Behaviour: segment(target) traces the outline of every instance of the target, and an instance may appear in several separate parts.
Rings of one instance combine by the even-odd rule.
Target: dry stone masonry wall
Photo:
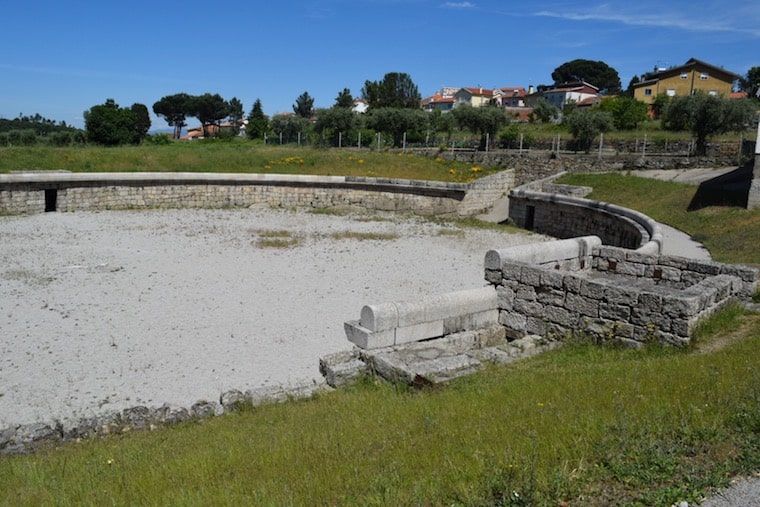
[[[446,217],[471,216],[487,210],[514,185],[514,171],[503,171],[469,184],[378,178],[256,174],[128,173],[119,174],[101,173],[69,173],[53,172],[0,175],[0,213],[25,214],[58,211],[189,208],[226,208],[258,206],[288,208],[332,208],[397,212]]]
[[[637,345],[652,341],[685,346],[692,339],[695,328],[701,320],[732,301],[749,299],[757,288],[758,270],[750,267],[699,261],[678,257],[644,254],[622,248],[603,245],[598,237],[591,236],[558,241],[542,245],[540,252],[523,247],[487,252],[485,262],[485,279],[496,287],[500,309],[499,323],[505,326],[508,337],[517,338],[532,334],[560,338],[577,332],[586,333],[600,341],[614,340]]]
[[[662,236],[661,227],[654,220],[639,212],[611,204],[582,198],[592,189],[585,187],[576,187],[552,183],[559,175],[522,186],[509,192],[509,216],[511,221],[520,227],[562,239],[588,235],[598,235],[604,244],[651,253],[660,253],[662,245]]]

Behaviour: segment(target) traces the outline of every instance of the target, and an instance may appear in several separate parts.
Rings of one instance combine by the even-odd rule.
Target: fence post
[[[339,140],[339,146],[337,147],[342,148],[342,132],[339,132],[339,137],[338,142]]]
[[[407,133],[405,132],[403,133],[402,146],[402,153],[406,153],[406,141]]]
[[[604,136],[604,132],[600,133],[600,139],[598,153],[598,158],[601,158],[602,154],[603,142]]]
[[[642,159],[645,158],[646,154],[647,135],[645,133],[644,136],[642,151]]]
[[[520,132],[519,152],[522,153],[523,145],[523,140],[524,134]]]

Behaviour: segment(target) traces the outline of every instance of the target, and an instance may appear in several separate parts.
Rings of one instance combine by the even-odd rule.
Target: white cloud
[[[723,11],[724,17],[722,18],[713,11],[709,17],[699,18],[688,15],[684,12],[659,12],[653,13],[651,8],[647,14],[636,12],[626,12],[618,8],[612,9],[604,3],[589,10],[567,10],[563,11],[551,10],[543,10],[532,13],[533,16],[555,18],[573,21],[596,21],[620,23],[629,26],[671,28],[697,32],[729,32],[748,34],[754,37],[760,37],[760,29],[754,23],[746,24],[747,19],[725,17],[726,11]]]
[[[470,2],[466,1],[464,2],[447,2],[442,5],[443,8],[452,9],[472,9],[476,7],[476,5]]]

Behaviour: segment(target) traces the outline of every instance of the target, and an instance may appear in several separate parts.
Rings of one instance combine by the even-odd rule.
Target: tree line
[[[242,102],[236,97],[226,100],[218,94],[193,95],[182,93],[164,96],[152,105],[152,111],[174,129],[173,138],[179,138],[190,117],[199,120],[205,138],[237,135],[239,127],[244,126],[246,135],[251,139],[276,138],[284,143],[301,141],[324,146],[357,145],[375,138],[384,145],[400,146],[404,143],[428,144],[444,138],[447,143],[455,132],[467,132],[477,137],[477,148],[498,142],[504,147],[514,147],[518,132],[507,112],[497,107],[475,107],[460,105],[447,114],[440,111],[425,112],[420,109],[421,95],[410,75],[391,71],[378,81],[366,80],[359,95],[369,105],[366,114],[353,113],[354,99],[348,87],[340,91],[331,107],[315,109],[313,98],[306,91],[296,98],[291,115],[266,116],[259,98],[255,101],[249,113],[245,115]],[[558,67],[551,75],[556,84],[581,79],[602,89],[602,101],[592,108],[581,108],[572,103],[564,105],[562,112],[542,99],[535,104],[530,118],[532,122],[564,124],[573,137],[575,148],[588,150],[598,134],[609,131],[634,129],[649,118],[647,105],[636,100],[622,89],[617,72],[603,62],[573,60]],[[730,130],[741,130],[749,121],[752,107],[749,100],[739,101],[715,97],[668,97],[664,95],[656,98],[651,110],[666,129],[691,131],[695,137],[698,151],[704,151],[709,136]],[[147,135],[151,125],[147,107],[141,103],[122,108],[111,98],[85,112],[85,139],[80,135],[75,139],[104,145],[137,144],[152,138]],[[64,124],[58,125],[39,116],[23,117],[12,121],[35,124],[38,134],[44,128],[71,128]],[[3,135],[2,124],[9,120],[0,120],[0,144],[23,144],[22,138],[32,143],[33,132],[28,131],[25,137],[15,131],[13,140]],[[752,68],[742,84],[750,90],[758,88],[760,68]],[[60,145],[75,138],[61,134]],[[223,129],[225,122],[233,127]]]

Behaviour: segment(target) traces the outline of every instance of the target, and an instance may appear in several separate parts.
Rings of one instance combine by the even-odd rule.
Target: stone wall
[[[563,172],[579,173],[617,172],[630,170],[653,169],[678,169],[712,167],[735,167],[739,165],[738,142],[733,151],[727,156],[716,146],[713,151],[714,155],[703,157],[651,154],[604,154],[600,156],[596,153],[575,153],[563,152],[559,155],[546,151],[534,151],[500,150],[488,152],[471,151],[427,150],[418,150],[420,154],[464,162],[476,165],[514,169],[516,186]]]
[[[225,208],[258,206],[292,208],[332,208],[398,212],[449,217],[470,216],[486,211],[514,185],[514,171],[504,171],[468,184],[407,180],[353,177],[288,176],[284,175],[258,174],[119,173],[31,173],[0,175],[0,213],[26,214],[51,211],[108,210],[154,208]]]
[[[506,328],[508,336],[514,338],[535,334],[559,339],[574,333],[586,333],[599,341],[613,340],[634,344],[656,341],[673,345],[684,345],[689,343],[699,321],[733,300],[748,300],[757,288],[758,270],[754,268],[659,255],[646,255],[622,248],[604,246],[598,237],[591,236],[542,244],[540,250],[521,247],[487,252],[485,260],[485,278],[496,287],[500,313],[499,322]]]
[[[525,185],[511,191],[509,195],[509,218],[517,226],[561,239],[589,235],[599,236],[604,244],[631,249],[645,249],[652,254],[661,252],[662,237],[660,225],[647,216],[636,211],[611,204],[585,199],[581,196],[589,192],[590,188],[553,184],[552,177]]]

